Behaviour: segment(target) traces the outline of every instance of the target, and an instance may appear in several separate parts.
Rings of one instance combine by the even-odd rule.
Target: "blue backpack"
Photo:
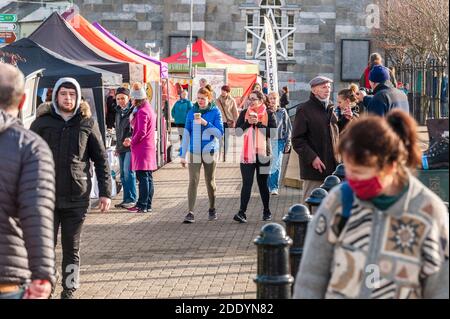
[[[338,225],[339,235],[351,215],[351,211],[353,204],[353,197],[354,199],[353,191],[350,187],[348,183],[349,182],[345,182],[341,184],[341,193],[342,213],[342,217]]]

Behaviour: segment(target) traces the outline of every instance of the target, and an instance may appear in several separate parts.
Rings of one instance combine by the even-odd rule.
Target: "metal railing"
[[[394,65],[397,79],[398,82],[402,82],[410,104],[410,112],[419,124],[424,125],[427,119],[433,119],[447,117],[449,116],[448,67],[447,63],[441,63],[433,59],[431,59],[426,62],[404,64]]]

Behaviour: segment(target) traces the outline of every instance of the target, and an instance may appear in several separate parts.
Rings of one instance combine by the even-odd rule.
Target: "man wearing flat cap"
[[[327,176],[332,174],[336,167],[339,161],[337,146],[339,133],[338,124],[338,120],[335,114],[333,105],[330,101],[331,89],[332,80],[324,76],[318,76],[310,81],[311,93],[309,100],[300,104],[297,108],[292,139],[293,149],[299,154],[300,168],[300,175],[303,182],[303,204],[314,189],[319,187]]]

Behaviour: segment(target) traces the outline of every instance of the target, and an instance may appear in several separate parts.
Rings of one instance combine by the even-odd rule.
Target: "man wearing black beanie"
[[[402,91],[387,84],[390,80],[389,69],[380,65],[375,65],[369,73],[369,82],[373,91],[374,96],[368,96],[364,90],[357,93],[358,100],[364,104],[368,112],[383,116],[389,112],[393,108],[397,107],[408,113],[409,113],[409,105],[407,97]]]

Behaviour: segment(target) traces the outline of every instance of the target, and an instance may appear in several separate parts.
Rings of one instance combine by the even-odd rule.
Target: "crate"
[[[426,186],[435,193],[445,202],[449,202],[449,169],[437,169],[435,170],[417,170],[418,175],[418,179]]]

